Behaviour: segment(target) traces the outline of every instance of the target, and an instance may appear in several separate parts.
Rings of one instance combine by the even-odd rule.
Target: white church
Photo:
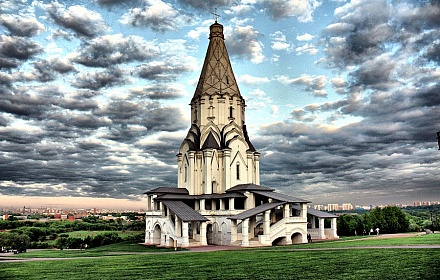
[[[245,123],[245,101],[241,95],[234,75],[224,41],[223,26],[216,21],[210,27],[209,43],[202,71],[191,104],[191,126],[177,153],[178,169],[178,187],[159,187],[146,192],[147,200],[145,243],[163,246],[180,246],[184,247],[209,245],[262,246],[307,243],[308,233],[314,239],[327,239],[338,238],[336,231],[336,216],[328,213],[308,208],[309,201],[277,192],[271,188],[260,186],[260,175],[259,166],[260,156],[249,139]]]

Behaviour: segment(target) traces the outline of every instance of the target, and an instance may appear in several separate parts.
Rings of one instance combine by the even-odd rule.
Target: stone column
[[[339,236],[337,234],[337,218],[332,218],[331,221],[331,225],[332,233],[334,238],[339,238]]]
[[[249,246],[249,218],[242,220],[242,246]]]
[[[219,199],[220,205],[220,210],[225,210],[225,204],[223,199]]]
[[[194,172],[193,175],[195,176],[191,179],[191,183],[193,184],[195,192],[195,194],[203,194],[203,188],[202,184],[203,178],[202,170],[204,169],[203,164],[203,152],[199,151],[195,153],[195,157]]]
[[[325,239],[324,224],[324,218],[319,218],[319,231],[318,238],[321,239]]]
[[[302,219],[305,221],[307,221],[307,205],[306,203],[303,203],[301,204],[300,205],[301,212],[300,213]]]
[[[227,189],[231,188],[231,150],[229,149],[225,149],[223,150],[224,154],[225,169],[224,173],[225,177],[224,176],[225,184],[225,190],[229,190]]]
[[[237,220],[231,220],[231,243],[236,241],[237,239]]]
[[[250,230],[249,235],[249,239],[251,239],[255,237],[255,231],[256,221],[256,217],[254,216],[249,218],[249,226]]]
[[[188,154],[188,168],[187,172],[188,172],[187,176],[187,180],[186,185],[190,195],[198,194],[195,186],[196,186],[194,179],[195,179],[195,152],[193,151],[189,151]]]
[[[151,211],[152,210],[151,207],[151,202],[152,200],[150,195],[148,195],[147,198],[147,211]]]
[[[203,152],[204,160],[204,193],[207,194],[212,194],[212,158],[213,152],[210,148],[210,150],[206,150]]]
[[[201,245],[207,245],[207,240],[206,236],[207,232],[206,233],[207,227],[207,226],[206,222],[201,222],[200,225],[200,241]]]
[[[253,156],[252,152],[247,152],[247,178],[246,178],[249,183],[253,183],[254,182],[253,179],[254,170],[253,161]]]
[[[229,198],[229,210],[235,210],[234,203],[235,205],[235,199],[233,198]]]
[[[312,229],[316,228],[316,223],[315,216],[311,215],[311,227]]]
[[[188,226],[188,222],[182,221],[182,241],[181,246],[188,246],[189,244]]]
[[[260,175],[259,166],[260,154],[256,152],[254,153],[255,167],[255,184],[259,185],[260,183]]]
[[[290,212],[289,214],[290,209],[290,205],[289,204],[285,204],[284,207],[283,218],[287,218],[290,217]]]
[[[181,224],[180,220],[176,214],[175,219],[175,234],[177,237],[181,237],[182,236],[181,233],[182,233],[181,230]]]
[[[184,183],[185,171],[182,165],[183,161],[182,160],[183,158],[181,153],[180,152],[177,156],[178,168],[178,187],[181,187],[183,184]]]
[[[263,225],[263,234],[266,235],[270,235],[270,214],[271,210],[268,210],[264,212]]]
[[[205,199],[201,199],[200,202],[200,209],[201,211],[205,211],[206,210],[205,203]]]

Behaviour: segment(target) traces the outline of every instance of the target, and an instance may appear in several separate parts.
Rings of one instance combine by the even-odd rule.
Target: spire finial
[[[215,23],[219,22],[218,21],[218,18],[221,17],[218,13],[217,15],[217,9],[216,7],[214,13],[212,13],[210,14],[214,15]]]

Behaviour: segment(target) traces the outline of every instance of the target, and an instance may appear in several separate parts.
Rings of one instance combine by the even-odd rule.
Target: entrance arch
[[[286,245],[286,237],[282,236],[283,237],[279,237],[272,242],[272,246],[275,246]]]
[[[206,230],[206,236],[207,244],[209,245],[213,245],[214,243],[213,244],[214,239],[213,232],[213,228],[212,224],[208,224]]]
[[[292,244],[302,244],[302,234],[298,232],[291,234],[291,238]]]
[[[160,244],[161,238],[161,229],[159,225],[158,224],[154,227],[153,236],[153,244]]]

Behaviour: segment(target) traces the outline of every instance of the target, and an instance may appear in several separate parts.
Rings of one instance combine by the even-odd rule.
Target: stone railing
[[[285,234],[286,227],[285,222],[286,222],[284,218],[273,224],[270,228],[270,239],[273,240],[277,238],[280,234],[281,232],[284,236]]]

